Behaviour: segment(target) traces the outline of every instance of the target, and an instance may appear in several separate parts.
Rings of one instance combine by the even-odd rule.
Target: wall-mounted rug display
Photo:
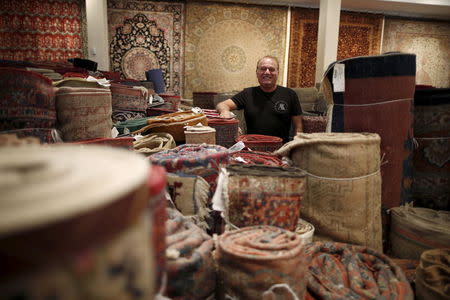
[[[183,43],[184,3],[146,1],[114,0],[108,2],[108,30],[110,46],[110,62],[112,71],[119,71],[124,77],[139,80],[146,80],[145,72],[154,69],[162,69],[166,90],[179,95],[182,89],[183,59]]]
[[[397,51],[416,54],[417,58],[416,83],[419,84],[431,85],[435,87],[450,87],[450,22],[424,21],[410,20],[391,18],[386,18],[384,27],[383,48],[383,52],[393,51]]]
[[[68,58],[81,57],[87,56],[87,33],[85,1],[77,0],[29,0],[27,1],[1,1],[0,22],[0,59],[14,60],[41,61],[67,61]]]
[[[287,14],[287,7],[258,6],[196,2],[188,2],[186,6],[185,84],[184,97],[191,98],[193,92],[228,92],[234,90],[240,90],[245,87],[257,85],[255,72],[257,60],[265,55],[271,55],[277,57],[280,62],[280,70],[284,70],[284,61]],[[278,80],[282,82],[282,72],[280,72]]]
[[[315,84],[315,67],[317,47],[317,42],[319,15],[319,9],[291,8],[290,46],[289,53],[288,87],[313,87]],[[383,16],[374,14],[367,14],[351,12],[341,12],[340,19],[337,60],[351,57],[369,55],[375,55],[380,53]]]

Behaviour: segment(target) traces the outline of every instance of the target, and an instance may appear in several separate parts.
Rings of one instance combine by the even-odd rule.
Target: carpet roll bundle
[[[241,227],[257,225],[271,225],[293,231],[295,230],[299,218],[302,199],[305,190],[306,182],[305,173],[296,168],[288,167],[283,168],[279,167],[260,165],[230,165],[226,168],[228,175],[227,187],[225,190],[225,216],[226,220],[236,227],[241,228]]]
[[[173,109],[170,108],[172,107],[168,104],[164,104],[157,107],[151,107],[147,108],[147,116],[158,116],[166,114],[173,113],[177,112],[177,110]]]
[[[168,104],[171,110],[177,111],[181,102],[181,96],[177,95],[167,94],[159,94],[159,96],[163,99],[166,104]]]
[[[176,142],[181,142],[185,141],[184,127],[187,126],[198,125],[196,124],[208,125],[206,117],[203,113],[198,113],[191,111],[184,111],[182,112],[177,112],[154,117],[147,120],[147,125],[144,127],[132,133],[134,134],[139,133],[144,133],[163,132],[171,134],[174,138]]]
[[[174,206],[179,211],[186,217],[199,227],[206,230],[208,227],[206,221],[209,211],[207,206],[210,190],[210,186],[203,178],[199,176],[180,173],[177,174],[173,173],[167,173],[167,183],[169,195],[170,195]]]
[[[0,134],[13,134],[20,138],[33,137],[34,137],[38,138],[41,143],[55,143],[54,134],[56,130],[55,128],[22,128],[24,129],[20,129],[10,130],[0,131]]]
[[[50,297],[61,299],[123,299],[139,296],[144,299],[152,299],[154,294],[154,269],[153,248],[151,244],[151,220],[149,216],[147,179],[152,172],[144,158],[129,151],[98,146],[80,147],[72,145],[49,146],[5,147],[0,148],[0,169],[2,204],[0,212],[0,260],[2,264],[0,271],[0,295],[6,299],[23,298],[35,299]]]
[[[173,149],[160,152],[149,157],[151,163],[160,165],[165,167],[168,172],[173,173],[182,173],[200,176],[206,180],[210,186],[210,197],[214,193],[217,183],[217,178],[221,167],[227,165],[229,161],[229,153],[227,149],[221,146],[215,145],[198,145],[184,144]]]
[[[118,137],[116,138],[97,138],[93,139],[81,140],[76,142],[72,142],[71,144],[82,145],[102,145],[107,146],[124,148],[130,150],[133,148],[134,137]]]
[[[227,148],[231,147],[235,142],[238,136],[239,124],[239,120],[235,119],[212,118],[208,118],[208,125],[216,130],[216,144],[223,146]]]
[[[176,144],[173,138],[170,134],[166,133],[151,133],[141,138],[133,143],[133,147],[135,151],[143,154],[147,156],[152,155],[152,154],[166,150],[175,148]]]
[[[151,173],[148,179],[149,197],[149,208],[151,216],[151,240],[154,251],[153,252],[156,264],[155,281],[156,284],[155,289],[157,292],[160,288],[165,270],[166,233],[165,229],[167,217],[166,209],[167,207],[167,201],[165,193],[166,191],[166,172],[164,168],[160,166],[152,166]]]
[[[408,259],[404,259],[394,258],[390,257],[393,262],[398,266],[400,267],[406,278],[409,283],[412,284],[415,282],[416,278],[416,270],[418,266],[419,262],[419,260]]]
[[[295,165],[306,171],[308,176],[306,191],[302,203],[301,217],[315,226],[316,233],[330,238],[333,240],[367,246],[381,251],[382,245],[381,216],[381,185],[380,164],[380,138],[378,134],[366,133],[316,133],[308,134],[302,133],[295,136],[294,140],[287,143],[274,154],[290,157]]]
[[[311,256],[312,260],[309,266],[309,272],[311,275],[308,282],[308,294],[306,299],[310,300],[315,299],[394,299],[414,300],[414,295],[412,289],[400,268],[396,265],[386,256],[372,249],[355,245],[332,242],[316,242],[306,246],[306,255]]]
[[[167,235],[166,242],[167,245],[166,252],[167,286],[166,295],[172,299],[179,300],[184,299],[188,300],[205,299],[214,293],[216,285],[215,280],[216,279],[214,261],[212,254],[214,246],[213,241],[209,235],[198,227],[183,217],[183,215],[174,209],[167,209],[168,219],[166,223],[166,231]]]
[[[63,87],[84,88],[103,88],[109,90],[108,87],[105,86],[96,81],[89,81],[85,78],[89,75],[87,74],[84,75],[82,74],[79,75],[84,77],[68,77],[63,79],[59,81],[54,82],[53,85],[60,88]]]
[[[38,73],[14,68],[0,67],[0,88],[1,92],[0,105],[0,131],[22,130],[18,134],[21,136],[37,136],[44,142],[53,142],[51,135],[51,130],[56,127],[56,119],[55,92],[51,80]]]
[[[435,249],[424,251],[420,258],[420,263],[417,269],[416,284],[416,296],[418,300],[439,299],[448,299],[450,294],[450,248]]]
[[[184,131],[185,135],[185,139],[187,144],[203,144],[201,143],[209,144],[213,145],[216,144],[216,130],[213,128],[208,126],[200,125],[196,125],[190,126],[186,126]]]
[[[121,122],[132,119],[138,119],[146,117],[146,112],[148,105],[148,90],[141,86],[128,86],[122,84],[112,83],[110,87],[112,98],[112,119],[114,123]]]
[[[327,122],[327,120],[325,116],[302,116],[303,133],[304,132],[305,133],[326,132]]]
[[[130,133],[138,130],[147,125],[147,120],[150,118],[146,117],[145,118],[131,119],[125,121],[114,123],[114,127],[118,130],[119,134],[130,134]]]
[[[245,135],[241,135],[236,138],[236,142],[242,141],[245,145],[245,146],[254,151],[268,152],[272,152],[278,150],[282,146],[283,142],[281,138],[274,136],[263,135],[253,134],[247,134]]]
[[[434,89],[430,89],[416,90],[414,98],[414,133],[417,147],[413,150],[413,175],[412,194],[414,201],[414,206],[424,207],[433,209],[450,211],[450,154],[450,124],[449,120],[450,108],[450,88]]]
[[[252,151],[244,150],[236,152],[231,155],[230,163],[245,164],[259,164],[271,166],[278,166],[280,167],[284,165],[281,159],[277,156],[267,152]]]
[[[218,93],[212,92],[193,92],[193,106],[195,107],[199,107],[203,109],[215,109],[216,104],[218,100]]]
[[[402,206],[390,210],[391,216],[390,242],[392,255],[398,258],[409,259],[419,259],[423,251],[435,248],[446,248],[450,247],[450,212],[444,211],[439,211],[425,208]]]
[[[325,74],[325,78],[330,84],[330,94],[332,91],[332,104],[329,109],[328,116],[328,124],[331,132],[368,132],[380,134],[381,139],[381,152],[385,158],[385,162],[381,167],[382,181],[382,203],[383,213],[389,208],[396,207],[411,201],[413,130],[413,101],[415,86],[416,64],[416,54],[395,53],[383,54],[384,55],[355,57],[342,60],[330,65]],[[386,214],[383,214],[385,224],[387,223]],[[336,78],[332,79],[335,72]],[[345,91],[340,91],[342,86]]]
[[[111,93],[109,89],[77,87],[60,87],[56,93],[56,107],[58,119],[57,127],[61,132],[62,138],[65,142],[76,141],[95,138],[111,138],[111,130],[112,126],[111,115],[112,111],[111,102]]]
[[[272,226],[252,226],[225,233],[218,237],[216,256],[219,269],[219,278],[223,286],[223,293],[230,299],[237,299],[256,300],[263,299],[263,295],[270,296],[272,288],[279,286],[286,291],[295,294],[300,300],[304,297],[309,276],[308,267],[310,256],[306,255],[299,236],[292,232]],[[287,299],[296,299],[292,297]]]

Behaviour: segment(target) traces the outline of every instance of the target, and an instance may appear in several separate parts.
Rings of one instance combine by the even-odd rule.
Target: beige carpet
[[[184,97],[192,98],[192,92],[229,92],[235,90],[240,90],[246,87],[257,85],[257,81],[255,72],[257,60],[264,55],[273,55],[280,59],[280,69],[279,82],[281,84],[285,57],[285,42],[287,15],[287,7],[258,6],[193,2],[187,2],[186,7],[185,88]]]

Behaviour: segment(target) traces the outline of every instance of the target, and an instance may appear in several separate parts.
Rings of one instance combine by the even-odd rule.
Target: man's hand
[[[232,115],[230,111],[237,108],[237,107],[233,100],[229,99],[226,100],[221,102],[216,105],[216,108],[219,113],[221,113],[218,115],[222,118],[232,118]]]
[[[222,111],[219,116],[222,118],[230,118],[232,117],[230,111]]]

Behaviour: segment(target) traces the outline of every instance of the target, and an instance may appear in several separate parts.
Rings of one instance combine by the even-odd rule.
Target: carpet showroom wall
[[[58,62],[65,61],[70,58],[87,56],[87,40],[86,25],[85,0],[40,0],[14,1],[0,0],[0,59],[26,61],[49,61]]]
[[[280,69],[284,70],[287,13],[288,7],[259,6],[192,2],[187,2],[186,8],[185,85],[184,96],[191,99],[193,91],[200,91],[229,92],[235,90],[240,90],[245,87],[257,85],[256,75],[255,73],[257,60],[264,55],[272,55],[278,57],[280,61]],[[279,73],[279,84],[283,79],[282,71]]]
[[[110,46],[110,58],[111,70],[120,72],[124,77],[139,80],[145,80],[145,71],[158,68],[162,69],[167,91],[178,94],[182,91],[183,57],[183,46],[184,4],[175,2],[132,1],[128,0],[109,0],[108,5],[108,31]]]
[[[291,8],[291,24],[288,78],[288,87],[314,87],[315,75],[319,11],[319,9]],[[346,12],[342,12],[340,16],[340,20],[337,57],[338,60],[356,56],[375,55],[380,54],[383,15]]]
[[[397,51],[416,54],[416,64],[417,68],[416,75],[416,84],[431,85],[435,87],[450,87],[450,22],[426,21],[410,20],[386,17],[385,22],[383,45],[382,52]]]

